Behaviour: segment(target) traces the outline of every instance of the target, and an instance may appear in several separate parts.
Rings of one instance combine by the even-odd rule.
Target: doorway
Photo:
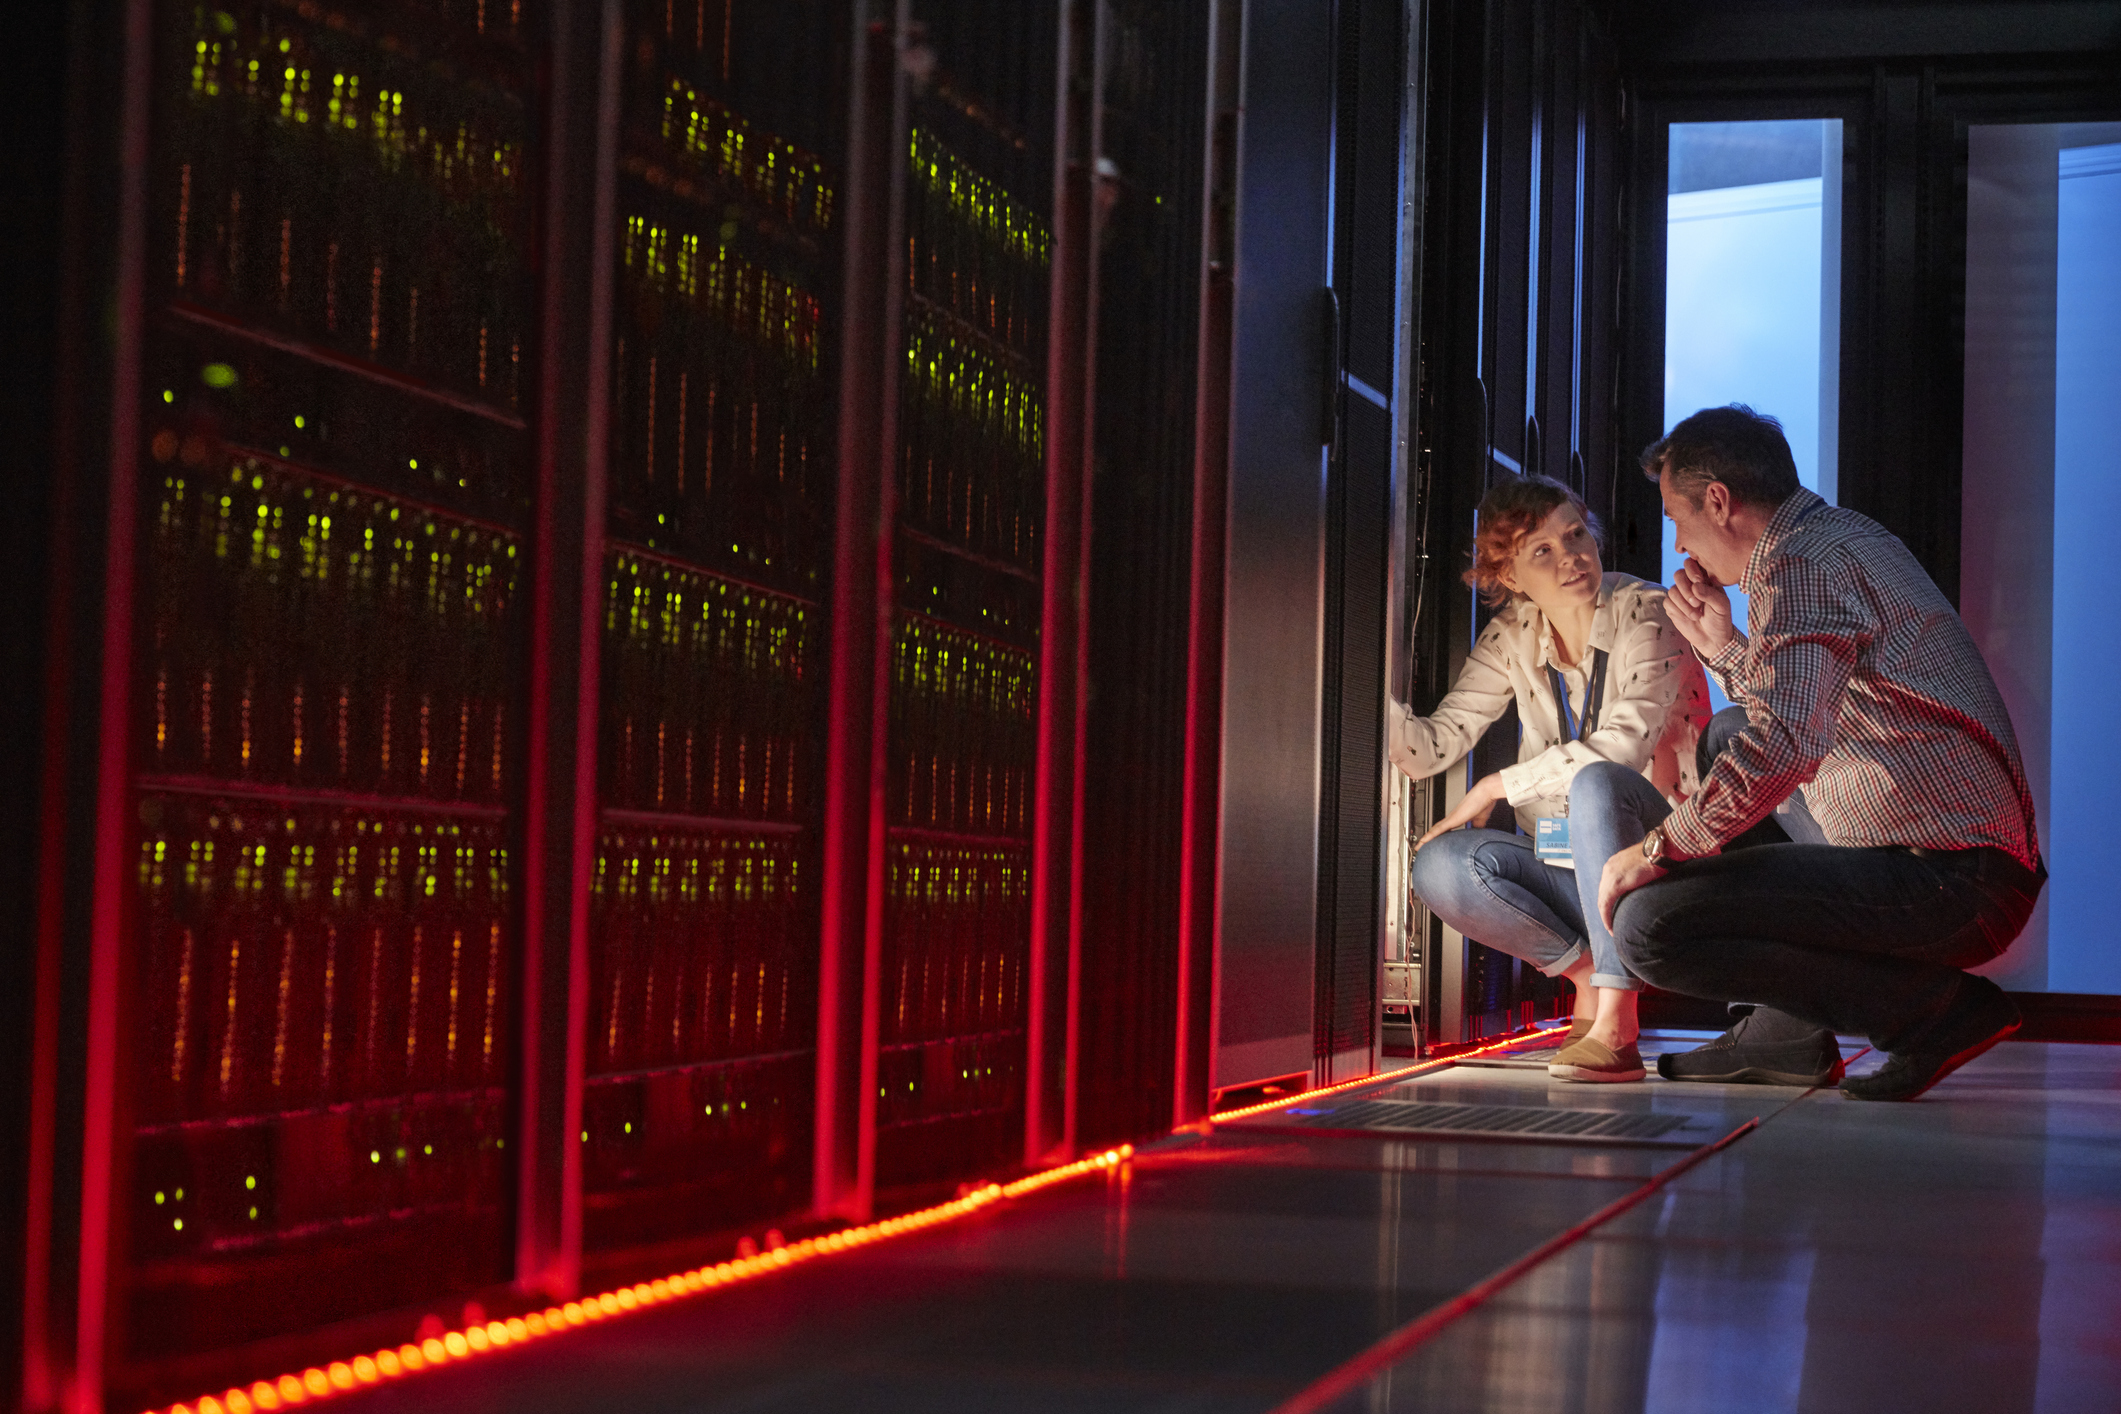
[[[2013,991],[2121,992],[2121,959],[2110,946],[2110,898],[2121,875],[2102,836],[2099,762],[2110,749],[2108,715],[2121,686],[2112,622],[2101,595],[2108,528],[2121,512],[2121,443],[2112,432],[2112,409],[2121,399],[2121,123],[2013,123],[1968,126],[1961,612],[1996,676],[2017,732],[2051,873],[2045,899],[2015,946],[1988,973]]]

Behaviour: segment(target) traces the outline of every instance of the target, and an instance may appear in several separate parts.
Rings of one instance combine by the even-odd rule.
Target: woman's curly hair
[[[1509,566],[1523,537],[1541,524],[1562,504],[1574,505],[1603,552],[1604,540],[1602,524],[1573,489],[1544,475],[1511,476],[1490,489],[1479,506],[1472,564],[1461,576],[1488,604],[1499,605],[1517,597],[1502,581],[1501,574]]]

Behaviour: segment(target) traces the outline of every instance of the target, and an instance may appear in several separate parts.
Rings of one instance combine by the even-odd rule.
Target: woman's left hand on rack
[[[1476,782],[1452,811],[1423,835],[1416,843],[1417,850],[1445,832],[1470,824],[1484,822],[1495,805],[1507,797],[1499,772],[1493,773]]]

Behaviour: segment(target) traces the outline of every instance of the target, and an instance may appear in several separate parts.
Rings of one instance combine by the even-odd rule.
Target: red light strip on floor
[[[951,1222],[987,1207],[1096,1172],[1114,1169],[1133,1155],[1133,1145],[1122,1146],[1007,1183],[983,1185],[954,1200],[905,1215],[619,1289],[519,1317],[498,1320],[341,1361],[168,1406],[161,1414],[255,1414],[304,1405],[555,1335],[653,1305],[742,1282],[823,1257]],[[1519,1045],[1551,1028],[1540,1028],[1457,1054],[1209,1116],[1205,1127],[1344,1091],[1446,1067],[1465,1058]]]
[[[948,1223],[990,1206],[1093,1173],[1114,1169],[1133,1155],[1133,1145],[1125,1145],[1005,1184],[987,1184],[951,1201],[908,1214],[619,1289],[519,1317],[497,1320],[333,1363],[168,1406],[164,1414],[251,1414],[308,1404],[533,1341],[661,1303],[728,1286],[824,1257]]]
[[[1521,1045],[1564,1027],[1547,1027],[1514,1034],[1484,1046],[1400,1068],[1330,1085],[1236,1109],[1215,1113],[1205,1117],[1201,1124],[1212,1126],[1351,1089],[1406,1077],[1453,1065],[1467,1058]]]
[[[1755,1117],[1719,1139],[1692,1151],[1683,1159],[1479,1283],[1401,1327],[1272,1410],[1270,1414],[1319,1414],[1395,1365],[1455,1321],[1480,1306],[1539,1265],[1652,1196],[1656,1191],[1759,1127],[1761,1120]]]

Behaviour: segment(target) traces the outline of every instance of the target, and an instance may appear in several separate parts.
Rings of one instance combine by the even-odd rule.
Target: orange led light
[[[168,1406],[161,1414],[252,1414],[306,1404],[412,1373],[522,1344],[617,1315],[786,1269],[815,1259],[941,1225],[1001,1202],[1088,1174],[1115,1169],[1134,1154],[1133,1146],[1125,1145],[1006,1184],[987,1183],[945,1203],[903,1215],[614,1290],[506,1320],[496,1320],[318,1368]]]
[[[1124,1145],[1006,1183],[987,1183],[932,1207],[580,1299],[509,1319],[491,1321],[347,1360],[177,1404],[145,1414],[258,1414],[303,1405],[428,1369],[527,1343],[619,1315],[948,1223],[991,1206],[1093,1173],[1116,1169],[1134,1154],[1133,1145]],[[1524,1043],[1526,1035],[1519,1033],[1473,1050],[1224,1112],[1203,1119],[1202,1128],[1354,1088],[1376,1084],[1447,1066],[1463,1059]]]

